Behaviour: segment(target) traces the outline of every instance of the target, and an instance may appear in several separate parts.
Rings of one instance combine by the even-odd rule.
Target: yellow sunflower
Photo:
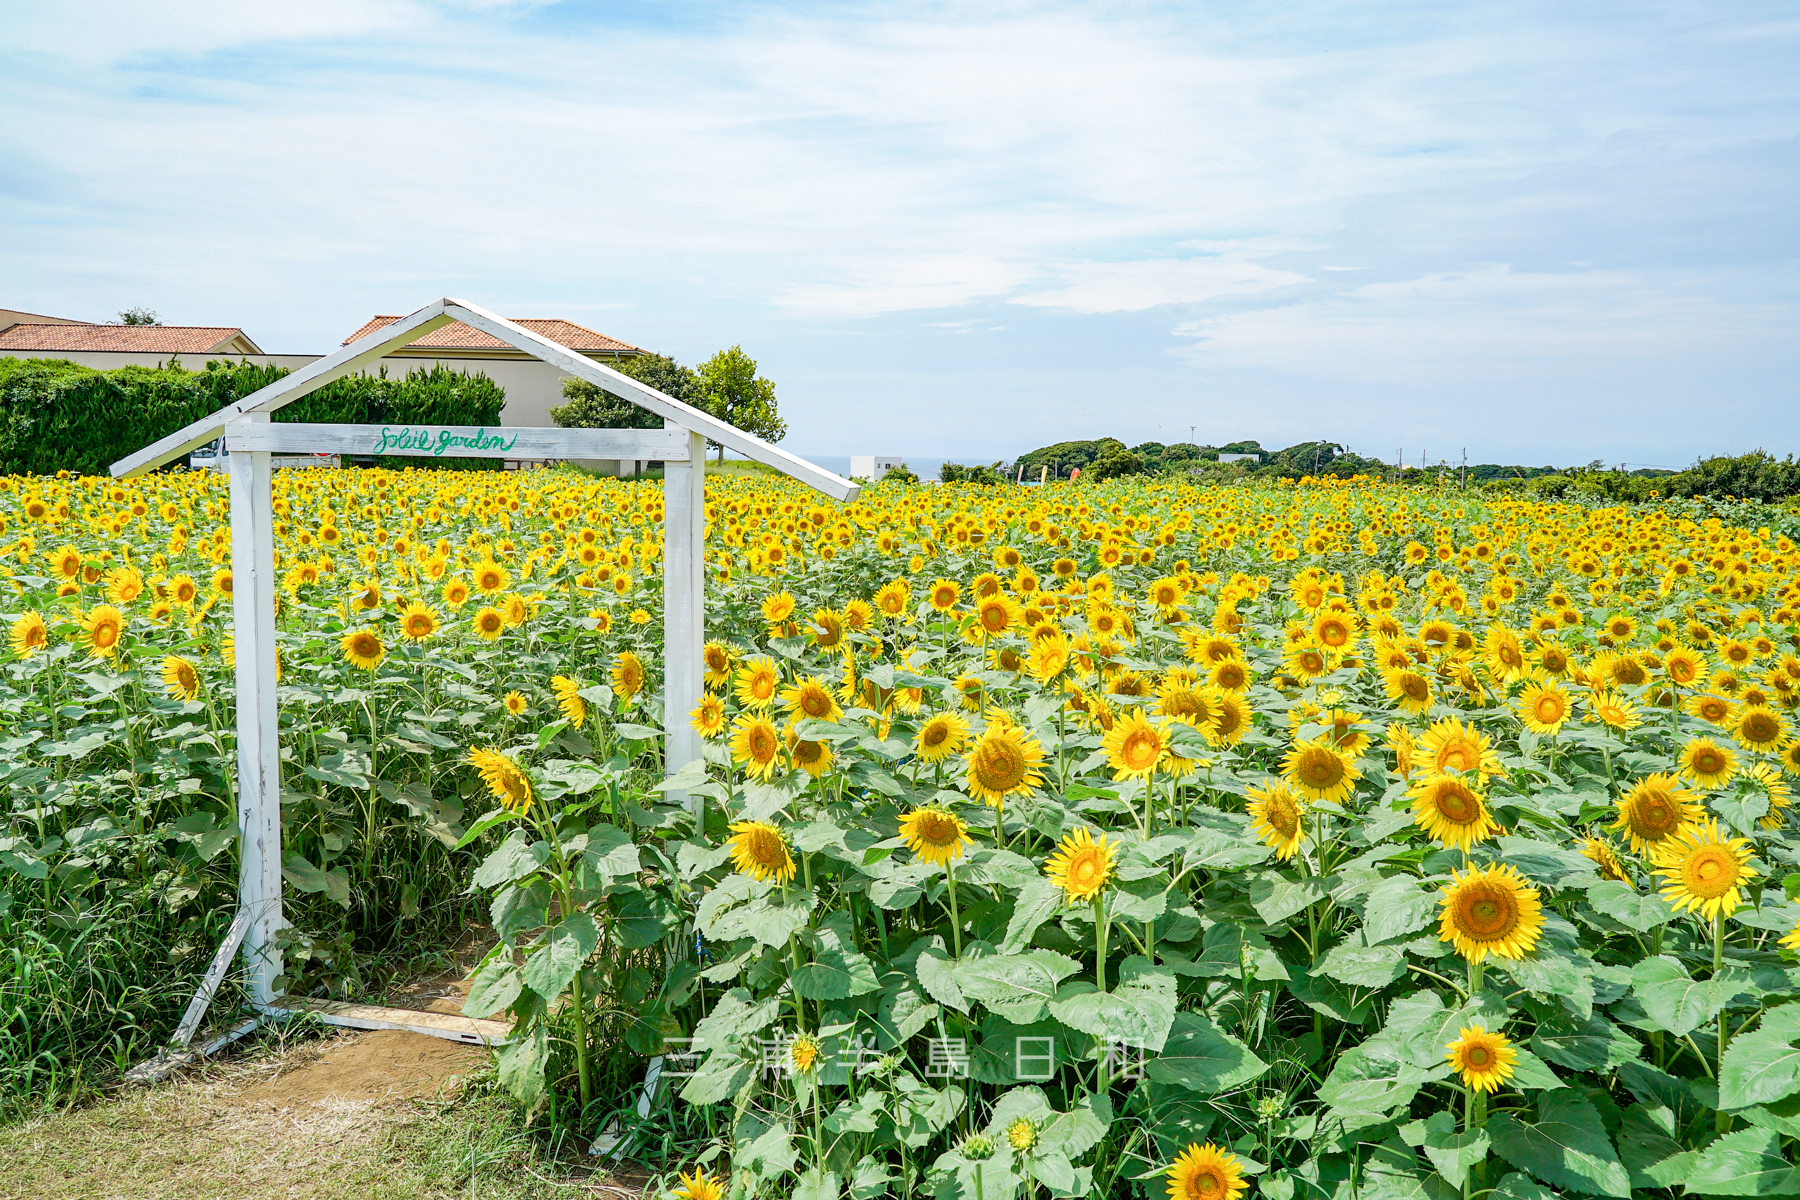
[[[404,637],[415,642],[422,642],[436,633],[439,627],[439,621],[435,612],[423,602],[413,601],[404,608],[400,615],[400,629]]]
[[[690,724],[692,729],[703,737],[709,739],[716,737],[726,727],[726,715],[723,702],[717,695],[706,693],[690,715]]]
[[[1590,720],[1596,720],[1615,730],[1626,731],[1638,727],[1642,721],[1635,706],[1628,700],[1609,690],[1601,689],[1592,692],[1589,697],[1591,713]]]
[[[675,1200],[722,1200],[724,1193],[724,1185],[707,1176],[702,1170],[696,1169],[692,1174],[678,1173],[679,1186],[673,1192]]]
[[[758,881],[772,879],[779,884],[786,884],[794,878],[796,868],[784,835],[774,826],[760,821],[743,821],[730,826],[733,836],[728,840],[736,869]]]
[[[122,637],[125,617],[119,609],[110,605],[99,605],[80,617],[83,632],[83,640],[87,645],[90,656],[99,659],[109,659],[115,655]]]
[[[28,611],[11,623],[10,631],[11,648],[16,657],[22,659],[31,657],[48,645],[48,632],[46,624],[40,614],[34,611]]]
[[[583,727],[587,714],[587,707],[585,699],[579,695],[583,685],[574,678],[558,675],[552,678],[552,689],[558,700],[559,708],[572,727],[579,730]]]
[[[926,721],[920,730],[915,743],[916,751],[921,759],[932,764],[940,763],[961,750],[968,736],[968,724],[960,714],[948,712],[934,715]]]
[[[1114,767],[1114,779],[1149,779],[1170,750],[1166,731],[1148,720],[1140,707],[1135,707],[1128,716],[1116,722],[1103,739],[1103,747],[1109,765]]]
[[[746,771],[747,775],[766,781],[772,777],[778,766],[782,740],[775,726],[765,715],[743,715],[736,719],[731,745],[734,761]]]
[[[809,776],[816,779],[822,777],[829,769],[834,757],[830,744],[823,741],[813,741],[800,738],[794,726],[790,723],[784,732],[788,753],[794,765],[806,771]]]
[[[1661,893],[1677,911],[1691,911],[1707,919],[1734,912],[1742,901],[1739,889],[1748,885],[1756,874],[1747,867],[1751,852],[1748,839],[1722,837],[1715,820],[1707,818],[1692,822],[1679,833],[1656,846],[1652,854],[1657,873],[1666,881]]]
[[[496,640],[506,628],[505,615],[499,610],[490,606],[483,606],[472,619],[472,625],[476,633],[486,640]]]
[[[920,860],[946,867],[963,856],[965,846],[973,843],[973,839],[968,837],[966,824],[954,814],[940,807],[926,806],[914,810],[900,819],[900,832],[907,845]]]
[[[764,655],[747,661],[738,668],[734,692],[739,703],[751,708],[766,709],[774,702],[779,684],[779,674],[773,661]]]
[[[1553,683],[1528,686],[1517,700],[1521,720],[1527,729],[1541,736],[1552,736],[1558,733],[1571,714],[1572,702],[1569,694]]]
[[[1246,810],[1253,820],[1255,830],[1265,843],[1275,849],[1278,858],[1284,861],[1292,859],[1304,841],[1304,816],[1307,806],[1284,782],[1271,779],[1263,786],[1251,786],[1246,790],[1247,802]]]
[[[827,684],[817,676],[809,676],[782,690],[780,698],[785,711],[796,719],[815,719],[831,722],[837,722],[842,717],[842,710]]]
[[[1681,778],[1691,784],[1711,789],[1722,788],[1728,784],[1736,771],[1736,755],[1729,747],[1720,745],[1707,738],[1696,738],[1684,745],[1678,756]]]
[[[1635,886],[1620,860],[1614,847],[1610,841],[1596,836],[1589,836],[1583,839],[1581,850],[1583,856],[1596,863],[1603,878],[1625,883],[1629,886]]]
[[[1452,883],[1442,890],[1439,940],[1450,943],[1471,963],[1479,963],[1489,955],[1516,960],[1532,952],[1539,939],[1545,922],[1537,890],[1529,886],[1522,875],[1509,865],[1496,864],[1487,868],[1451,873]]]
[[[1415,824],[1443,847],[1469,851],[1473,845],[1500,832],[1500,827],[1492,820],[1481,794],[1463,776],[1451,774],[1434,774],[1423,777],[1409,788]]]
[[[1455,718],[1444,718],[1434,723],[1425,730],[1420,739],[1420,749],[1426,762],[1437,772],[1459,771],[1465,774],[1477,772],[1484,776],[1502,774],[1501,764],[1487,737],[1478,732],[1472,724],[1465,724]]]
[[[612,685],[616,694],[629,705],[645,688],[646,674],[642,661],[632,651],[623,651],[617,655],[611,674]]]
[[[1740,745],[1751,751],[1775,752],[1787,738],[1787,727],[1785,718],[1764,705],[1752,705],[1744,710],[1736,722],[1735,735]]]
[[[346,660],[357,668],[373,671],[385,657],[386,649],[379,635],[373,629],[360,629],[345,634],[340,641],[340,647]]]
[[[1616,802],[1617,816],[1610,828],[1627,834],[1633,852],[1642,854],[1659,843],[1675,835],[1686,825],[1701,818],[1702,811],[1693,794],[1682,789],[1674,774],[1656,773],[1631,786]]]
[[[1043,746],[1016,726],[991,723],[970,748],[965,757],[967,768],[966,791],[992,805],[999,806],[1007,795],[1029,793],[1043,781],[1039,770],[1045,756]]]
[[[1476,1024],[1460,1028],[1458,1040],[1446,1044],[1446,1056],[1466,1087],[1478,1092],[1493,1093],[1514,1075],[1517,1051],[1503,1033],[1487,1031],[1483,1025]]]
[[[1301,796],[1310,801],[1341,801],[1349,795],[1355,781],[1361,778],[1360,771],[1335,750],[1317,738],[1295,741],[1284,759],[1283,778]]]
[[[1096,897],[1112,878],[1116,868],[1112,846],[1103,834],[1096,840],[1089,828],[1081,827],[1065,836],[1045,865],[1045,872],[1054,884],[1063,890],[1069,903],[1078,903]]]
[[[1169,1200],[1237,1200],[1247,1189],[1239,1160],[1223,1148],[1209,1142],[1203,1145],[1191,1143],[1167,1170]]]
[[[529,711],[530,705],[529,700],[520,691],[512,690],[507,692],[503,698],[503,706],[508,713],[514,716],[523,715]]]
[[[1429,711],[1434,700],[1430,681],[1422,674],[1408,668],[1391,668],[1381,671],[1385,694],[1409,715],[1420,716]]]
[[[164,685],[170,697],[185,701],[194,701],[199,694],[200,684],[197,668],[190,660],[178,655],[168,655],[163,660],[161,674]]]
[[[732,653],[730,647],[718,642],[708,642],[704,645],[702,656],[705,686],[714,690],[722,690],[731,678]]]
[[[506,808],[523,814],[528,813],[533,802],[533,790],[529,779],[516,762],[496,749],[476,749],[471,751],[466,761],[477,769],[490,794]]]

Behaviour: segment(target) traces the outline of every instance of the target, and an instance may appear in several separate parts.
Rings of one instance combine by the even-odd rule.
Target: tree
[[[774,383],[757,375],[757,363],[738,346],[720,351],[698,367],[700,407],[714,416],[742,430],[772,442],[781,440],[787,431],[785,422],[779,417]]]
[[[1145,464],[1143,456],[1115,441],[1113,445],[1106,446],[1091,468],[1091,477],[1097,481],[1144,473]]]
[[[116,323],[131,326],[153,326],[161,324],[158,314],[154,311],[140,306],[135,306],[120,311],[117,315],[118,319]]]
[[[663,428],[663,418],[588,381],[571,377],[563,381],[563,394],[571,403],[550,410],[550,416],[559,426],[591,428]],[[666,356],[644,355],[626,359],[614,364],[614,369],[675,399],[704,409],[700,380],[693,370]]]

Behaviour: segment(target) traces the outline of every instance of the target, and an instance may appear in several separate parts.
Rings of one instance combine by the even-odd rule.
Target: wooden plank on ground
[[[491,1045],[504,1041],[510,1034],[510,1025],[506,1022],[416,1010],[315,999],[284,999],[263,1007],[293,1013],[314,1015],[325,1023],[349,1028],[402,1030],[474,1045]]]

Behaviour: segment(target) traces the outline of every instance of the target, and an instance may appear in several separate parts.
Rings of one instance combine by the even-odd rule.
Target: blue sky
[[[1791,3],[1364,3],[639,5],[328,0],[291,5],[13,0],[0,53],[0,305],[95,320],[140,303],[172,323],[241,325],[269,351],[323,352],[376,312],[402,312],[449,293],[515,316],[562,316],[690,362],[740,342],[775,380],[796,452],[996,459],[1067,437],[1290,443],[1323,436],[1372,455],[1504,461],[1684,465],[1701,453],[1800,447],[1800,14]]]

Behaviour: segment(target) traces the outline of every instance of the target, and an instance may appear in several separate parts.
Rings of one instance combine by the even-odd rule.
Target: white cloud
[[[1503,265],[1470,272],[1438,273],[1409,280],[1369,284],[1334,298],[1235,312],[1184,323],[1174,332],[1193,341],[1178,354],[1204,368],[1259,367],[1310,376],[1379,382],[1410,382],[1503,376],[1635,371],[1656,360],[1725,353],[1776,340],[1791,317],[1786,307],[1722,302],[1679,280],[1621,271],[1515,272]]]
[[[1200,302],[1230,295],[1251,295],[1309,282],[1305,275],[1240,259],[1221,257],[1065,264],[1054,268],[1064,286],[1013,297],[1013,303],[1084,313],[1137,311],[1162,305]]]

